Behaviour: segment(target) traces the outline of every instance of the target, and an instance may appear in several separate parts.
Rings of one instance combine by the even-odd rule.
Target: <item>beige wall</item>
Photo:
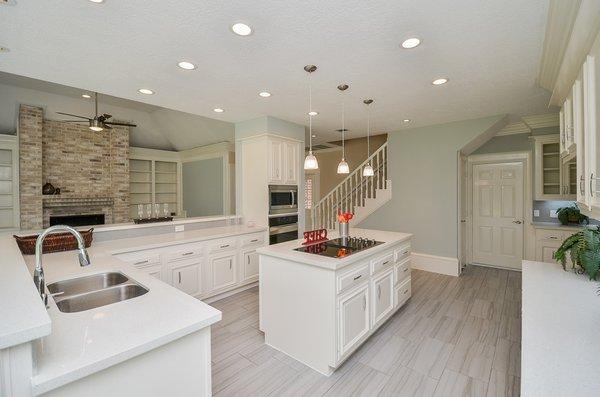
[[[340,150],[324,151],[320,151],[314,152],[319,164],[320,184],[320,194],[322,198],[325,195],[344,179],[348,175],[343,175],[337,174],[337,166],[341,159],[342,151],[340,147]],[[367,137],[347,140],[345,145],[346,147],[346,159],[349,165],[351,172],[367,158]],[[370,137],[371,154],[387,141],[387,133]]]

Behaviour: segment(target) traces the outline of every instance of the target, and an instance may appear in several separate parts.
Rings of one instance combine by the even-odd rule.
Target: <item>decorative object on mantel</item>
[[[554,252],[554,259],[561,262],[562,266],[566,271],[566,266],[567,254],[569,254],[572,263],[572,267],[578,274],[586,273],[594,281],[600,273],[600,226],[595,228],[585,228],[567,238],[558,249]]]
[[[55,189],[53,185],[51,183],[47,182],[47,183],[43,185],[42,190],[42,194],[45,195],[52,195],[55,193]]]
[[[144,218],[139,218],[133,219],[134,223],[137,224],[155,223],[158,222],[169,222],[174,220],[173,216],[167,216],[169,217],[164,217]]]
[[[61,190],[60,188],[56,188],[54,194],[55,195],[59,195],[61,194]]]
[[[76,239],[71,233],[56,233],[48,235],[44,240],[42,253],[47,253],[67,251],[78,249],[78,244]],[[23,255],[34,255],[36,242],[38,235],[21,236],[13,235]],[[90,248],[93,238],[93,227],[85,231],[80,231],[85,243],[86,248]]]
[[[308,245],[328,240],[327,235],[327,230],[325,229],[319,229],[317,230],[307,231],[303,233],[304,241],[301,245]]]
[[[557,215],[559,220],[563,225],[574,224],[580,224],[584,223],[589,224],[589,219],[585,214],[581,214],[580,210],[577,205],[578,204],[573,204],[573,205],[557,209]]]

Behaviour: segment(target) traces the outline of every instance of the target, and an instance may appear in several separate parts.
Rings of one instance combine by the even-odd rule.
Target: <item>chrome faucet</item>
[[[56,225],[48,228],[41,233],[36,240],[35,257],[34,283],[45,305],[47,306],[48,295],[45,292],[45,281],[42,260],[43,242],[46,236],[51,233],[59,230],[63,230],[69,232],[76,238],[78,245],[78,255],[80,266],[84,267],[91,264],[88,254],[85,248],[84,240],[80,233],[72,227],[64,225]]]

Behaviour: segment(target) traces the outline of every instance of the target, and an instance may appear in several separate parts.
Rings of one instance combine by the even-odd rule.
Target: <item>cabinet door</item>
[[[565,112],[565,104],[564,102],[559,112],[559,150],[561,154],[565,151],[565,137],[566,133],[565,118],[564,114]]]
[[[576,191],[577,201],[583,208],[587,208],[587,194],[586,196],[587,187],[585,182],[586,176],[586,170],[584,128],[584,109],[582,73],[581,72],[575,83],[574,88],[573,116],[574,120],[574,130],[576,150]]]
[[[393,269],[391,269],[372,281],[372,287],[373,327],[378,327],[388,314],[392,311],[394,306],[393,287],[394,286]]]
[[[285,160],[284,158],[285,170],[284,183],[286,184],[293,185],[298,184],[298,176],[299,172],[298,159],[298,144],[294,142],[284,142],[285,154]]]
[[[156,264],[154,265],[143,267],[138,267],[138,270],[145,272],[147,274],[160,280],[162,280],[162,265],[160,264]]]
[[[252,251],[247,251],[243,252],[242,278],[242,281],[249,281],[254,280],[258,278],[259,270],[259,259],[258,255],[255,250],[250,250]]]
[[[201,263],[198,259],[193,261],[183,261],[179,263],[170,265],[171,279],[171,283],[173,286],[190,295],[196,295],[201,292],[200,285],[200,275]]]
[[[268,159],[269,183],[282,183],[283,181],[282,169],[283,157],[283,147],[282,141],[271,139],[270,138],[268,146],[269,150]]]
[[[353,350],[359,345],[361,341],[370,331],[369,308],[369,287],[368,284],[363,287],[340,297],[338,301],[339,318],[338,319],[338,335],[339,357],[342,357]]]
[[[596,80],[597,66],[597,62],[593,56],[588,55],[584,64],[583,77],[584,105],[584,129],[586,172],[587,173],[586,180],[588,209],[595,210],[600,209],[600,200],[598,197],[598,160],[599,160],[597,144],[600,142],[598,139],[597,120],[598,105],[596,96],[597,86]]]
[[[563,144],[562,151],[564,154],[568,154],[570,148],[573,142],[573,122],[572,111],[573,109],[572,93],[565,101],[563,106],[564,120],[563,138],[562,143]]]
[[[211,274],[211,290],[216,290],[234,285],[236,281],[235,277],[236,255],[237,254],[233,253],[225,256],[214,256],[209,259]]]

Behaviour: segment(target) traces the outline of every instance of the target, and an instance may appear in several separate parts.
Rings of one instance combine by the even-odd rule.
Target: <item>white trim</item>
[[[459,276],[459,263],[458,258],[446,257],[427,254],[413,252],[411,255],[411,267],[415,269],[442,274],[453,276]]]
[[[504,136],[509,135],[522,134],[526,133],[527,134],[531,133],[531,129],[524,122],[520,121],[521,122],[512,123],[507,125],[495,135],[498,136]]]
[[[235,140],[236,142],[240,142],[260,138],[266,138],[273,137],[281,139],[283,139],[295,142],[302,142],[304,141],[298,139],[289,137],[290,136],[279,135],[275,133],[262,133],[258,134],[245,137],[237,138]]]
[[[530,151],[521,151],[519,152],[513,152],[472,155],[468,157],[467,198],[467,207],[468,211],[467,222],[467,262],[472,264],[473,252],[472,220],[473,170],[473,165],[482,164],[486,164],[515,162],[522,162],[524,171],[523,190],[524,200],[523,219],[524,223],[523,238],[523,260],[534,260],[535,256],[535,230],[532,217],[533,209],[533,191],[532,187],[533,169],[532,155]],[[458,221],[460,224],[460,215]]]

